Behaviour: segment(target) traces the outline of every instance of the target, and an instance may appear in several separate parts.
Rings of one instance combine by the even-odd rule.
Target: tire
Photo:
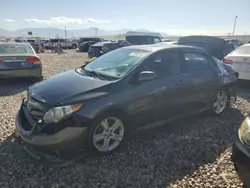
[[[127,136],[127,131],[125,127],[125,121],[122,115],[115,113],[105,113],[105,114],[98,116],[100,117],[95,118],[95,122],[93,126],[91,126],[88,132],[88,139],[87,143],[88,147],[88,150],[91,154],[101,156],[109,155],[116,151],[125,142],[126,134]],[[111,128],[115,125],[115,127]]]
[[[73,44],[72,47],[74,49],[78,48],[77,47],[76,44]]]
[[[216,116],[221,114],[225,111],[229,104],[229,97],[228,93],[225,90],[221,89],[223,90],[219,90],[214,96],[212,101],[211,108],[212,115],[216,115]]]
[[[43,80],[43,76],[39,77],[31,77],[32,82],[34,83],[39,82]]]

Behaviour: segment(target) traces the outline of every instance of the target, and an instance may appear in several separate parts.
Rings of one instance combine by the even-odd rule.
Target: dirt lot
[[[21,103],[21,98],[26,95],[26,90],[31,84],[28,80],[22,79],[13,79],[0,82],[0,161],[0,187],[94,187],[122,188],[125,187],[148,187],[152,188],[161,187],[176,187],[180,188],[195,187],[241,187],[241,183],[234,171],[233,166],[230,160],[231,150],[231,145],[236,137],[239,126],[247,112],[250,106],[249,90],[243,89],[235,106],[219,117],[198,116],[171,123],[164,127],[149,130],[137,133],[132,136],[128,144],[112,155],[100,158],[88,158],[75,164],[62,169],[57,169],[46,167],[36,162],[30,157],[26,153],[19,145],[15,144],[10,136],[13,133],[15,116]],[[77,53],[72,50],[60,55],[51,53],[40,54],[43,63],[45,79],[55,74],[80,66],[87,58],[86,54],[82,53]]]

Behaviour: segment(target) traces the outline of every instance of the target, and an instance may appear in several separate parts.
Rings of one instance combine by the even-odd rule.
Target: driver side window
[[[143,71],[152,71],[156,73],[157,78],[161,78],[172,75],[176,75],[181,73],[181,62],[179,57],[179,53],[178,51],[168,50],[164,50],[166,51],[161,51],[157,53],[153,54],[147,59],[144,68],[143,66]]]

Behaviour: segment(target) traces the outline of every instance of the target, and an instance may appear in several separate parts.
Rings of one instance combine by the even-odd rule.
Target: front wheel
[[[41,77],[31,77],[32,82],[34,83],[39,82],[43,80],[43,76],[39,76]]]
[[[222,114],[225,110],[228,104],[228,96],[226,91],[222,90],[221,90],[217,92],[214,97],[212,104],[212,112],[214,115],[218,115]]]
[[[106,155],[110,154],[120,147],[120,146],[124,140],[125,136],[125,127],[124,122],[120,116],[116,115],[107,115],[109,116],[104,116],[97,121],[97,123],[90,129],[89,134],[89,143],[91,148],[90,149],[95,153],[99,155]]]

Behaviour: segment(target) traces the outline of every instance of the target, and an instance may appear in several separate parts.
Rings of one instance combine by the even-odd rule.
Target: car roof
[[[24,45],[29,46],[31,45],[29,43],[25,43],[13,42],[0,42],[0,46],[2,44],[10,44],[14,45],[12,44],[17,45],[21,45],[26,46]]]
[[[190,46],[186,45],[171,44],[161,43],[157,43],[159,44],[143,45],[135,45],[123,47],[124,48],[133,49],[144,50],[153,52],[162,50],[167,49],[190,49],[199,50],[205,52],[205,50],[199,47]]]
[[[200,42],[211,43],[220,43],[224,44],[226,43],[226,39],[221,38],[213,36],[209,36],[197,35],[192,35],[190,36],[180,37],[178,41],[178,43],[191,43],[189,42],[194,43]]]
[[[104,42],[99,42],[92,45],[90,46],[103,46],[103,44],[110,43],[115,43],[111,41],[102,41]]]
[[[133,36],[151,36],[158,37],[162,38],[161,34],[156,32],[147,32],[133,31],[128,31],[125,35],[126,37]]]

